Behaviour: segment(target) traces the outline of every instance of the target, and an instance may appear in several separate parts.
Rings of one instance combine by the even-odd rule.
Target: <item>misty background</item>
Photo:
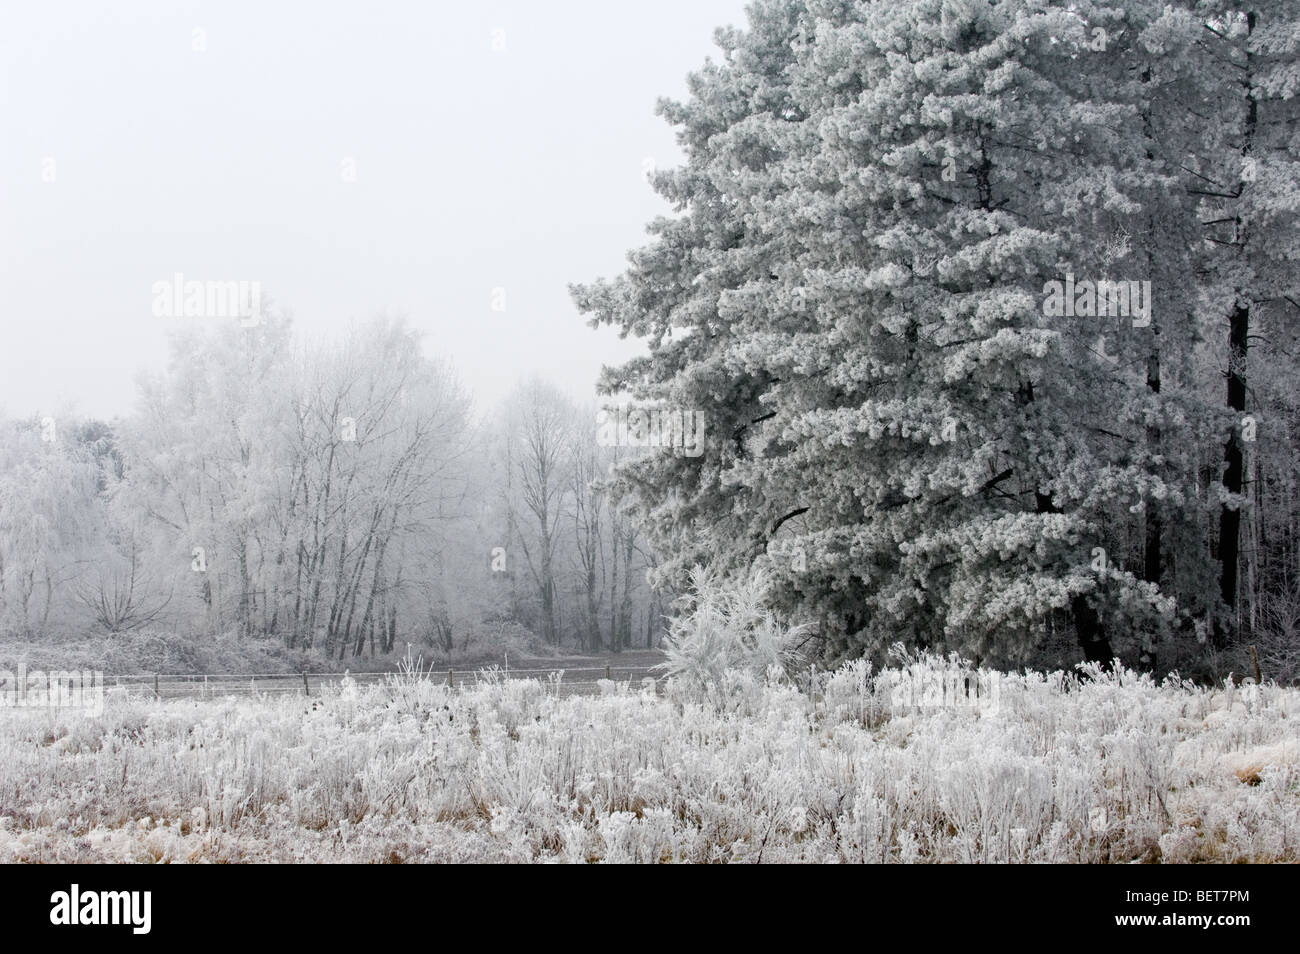
[[[719,25],[744,20],[741,2],[610,8],[600,4],[315,4],[308,12],[252,4],[8,7],[2,17],[0,106],[0,290],[10,309],[0,360],[0,633],[20,659],[45,651],[107,671],[243,671],[306,665],[294,652],[325,661],[403,652],[409,642],[444,659],[499,657],[506,651],[617,650],[656,646],[670,599],[649,589],[655,557],[597,484],[625,451],[596,441],[595,381],[602,365],[622,363],[641,345],[587,325],[570,298],[568,283],[619,272],[651,219],[671,211],[649,186],[648,173],[682,161],[671,126],[655,114],[660,96],[686,96],[686,74],[717,52],[710,39]],[[160,318],[155,285],[177,281],[260,287],[264,320],[252,326],[227,314]]]
[[[521,376],[538,372],[575,397],[588,397],[602,361],[616,364],[638,349],[635,343],[584,326],[565,284],[621,270],[624,250],[641,244],[645,222],[670,210],[646,183],[647,160],[661,167],[681,161],[671,128],[653,112],[657,97],[685,95],[685,75],[717,51],[709,40],[719,24],[744,22],[741,0],[619,6],[568,0],[544,4],[323,3],[301,10],[246,3],[138,3],[110,9],[94,3],[6,6],[0,38],[0,261],[0,288],[10,311],[0,355],[0,410],[11,415],[74,413],[110,417],[131,409],[137,369],[158,370],[166,360],[165,334],[186,319],[158,319],[150,313],[152,283],[183,272],[187,280],[260,280],[264,295],[293,317],[298,334],[342,334],[349,322],[383,314],[407,317],[429,353],[451,358],[480,410],[497,404]],[[504,289],[505,311],[492,310],[493,289]]]

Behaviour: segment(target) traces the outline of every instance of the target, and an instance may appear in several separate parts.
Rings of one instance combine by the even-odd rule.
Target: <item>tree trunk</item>
[[[1245,289],[1238,287],[1229,322],[1227,384],[1227,406],[1237,417],[1225,446],[1223,487],[1228,494],[1240,496],[1244,483],[1244,449],[1242,445],[1241,418],[1245,410],[1247,357],[1250,311]],[[1237,632],[1239,619],[1238,604],[1241,515],[1239,499],[1225,502],[1221,508],[1219,534],[1219,555],[1221,563],[1220,594],[1227,611],[1226,617],[1217,615],[1214,630],[1216,643],[1223,647]],[[1242,80],[1246,99],[1246,113],[1242,154],[1247,157],[1252,153],[1258,117],[1257,104],[1254,95],[1254,75],[1248,43],[1256,24],[1256,13],[1247,12],[1246,69]],[[1246,229],[1238,215],[1236,241],[1239,249],[1244,251],[1247,243]],[[1248,186],[1244,181],[1238,184],[1238,195],[1244,193]]]
[[[1146,525],[1143,576],[1144,580],[1159,586],[1163,575],[1164,563],[1162,543],[1163,521],[1156,502],[1148,501],[1145,511]],[[1147,387],[1154,395],[1161,391],[1160,360],[1158,348],[1153,348],[1147,362]],[[1148,644],[1144,646],[1141,662],[1145,670],[1152,671],[1158,666],[1155,646]],[[1149,445],[1153,453],[1159,454],[1161,449],[1161,433],[1159,427],[1150,427],[1148,434]]]
[[[1111,668],[1113,657],[1112,649],[1098,613],[1085,595],[1081,594],[1073,598],[1071,606],[1078,641],[1084,655],[1085,661],[1099,663],[1106,671]]]
[[[1097,662],[1105,669],[1110,669],[1113,656],[1113,651],[1098,612],[1086,594],[1079,594],[1071,600],[1071,610],[1078,643],[1087,662]],[[1061,512],[1048,495],[1035,490],[1036,511],[1041,514]],[[1032,381],[1025,381],[1021,387],[1017,398],[1023,403],[1031,403],[1034,399]]]
[[[1228,611],[1227,619],[1215,627],[1219,645],[1224,645],[1237,628],[1238,569],[1239,565],[1241,514],[1239,499],[1224,502],[1221,508],[1219,534],[1219,555],[1221,564],[1220,587],[1221,598]],[[1232,312],[1229,330],[1229,360],[1227,394],[1227,406],[1240,416],[1245,411],[1247,342],[1249,327],[1249,306],[1237,303]],[[1226,492],[1239,497],[1244,487],[1244,454],[1239,416],[1225,445],[1225,465],[1223,485]]]

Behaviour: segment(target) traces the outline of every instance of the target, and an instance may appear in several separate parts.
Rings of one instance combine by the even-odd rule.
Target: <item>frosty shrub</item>
[[[911,710],[966,709],[992,713],[1000,703],[1003,674],[987,669],[977,669],[972,662],[955,653],[944,656],[927,651],[911,651],[901,643],[891,645],[888,656],[892,665],[879,675],[876,686],[876,696],[888,700],[888,711],[896,716]]]
[[[395,707],[400,711],[423,721],[439,710],[449,710],[448,705],[450,690],[444,683],[430,678],[431,667],[426,667],[423,657],[413,657],[409,646],[406,656],[399,661],[397,673],[386,675],[385,681]]]
[[[1258,657],[1265,678],[1272,678],[1283,684],[1295,684],[1300,678],[1300,585],[1286,589],[1280,588],[1265,593],[1260,602],[1260,624],[1257,631]],[[1249,671],[1243,659],[1242,670]]]
[[[674,618],[665,641],[667,659],[662,668],[688,686],[714,695],[724,691],[729,682],[728,673],[745,673],[761,677],[771,674],[778,678],[788,675],[799,663],[799,644],[809,634],[807,625],[784,626],[766,605],[767,577],[758,573],[735,580],[724,580],[698,565],[691,571],[691,595],[685,612]]]

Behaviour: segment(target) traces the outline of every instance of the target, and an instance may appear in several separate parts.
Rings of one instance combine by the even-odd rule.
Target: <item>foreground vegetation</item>
[[[775,673],[768,680],[734,670],[712,685],[677,677],[657,687],[603,683],[600,696],[560,698],[555,686],[485,673],[477,686],[451,689],[414,674],[365,691],[349,684],[320,698],[152,702],[111,691],[101,719],[15,708],[0,711],[0,862],[434,861],[1269,862],[1300,860],[1300,691],[1272,686],[1197,687],[1127,671],[993,676],[997,691],[977,701],[938,697],[926,689],[971,675],[957,661],[924,656],[883,674],[862,661],[796,685]]]

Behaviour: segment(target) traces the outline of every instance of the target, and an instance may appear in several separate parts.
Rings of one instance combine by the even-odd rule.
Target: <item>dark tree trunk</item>
[[[1113,656],[1113,651],[1099,614],[1085,593],[1072,598],[1071,610],[1078,642],[1086,661],[1099,663],[1104,669],[1110,669]],[[1038,513],[1061,513],[1060,508],[1054,504],[1049,495],[1035,490],[1036,509]],[[1018,397],[1023,404],[1034,401],[1032,382],[1026,381],[1021,387]]]
[[[1086,595],[1081,594],[1073,598],[1071,605],[1078,641],[1084,655],[1085,661],[1099,663],[1103,669],[1109,670],[1112,664],[1113,652],[1097,611],[1091,604]]]
[[[1107,633],[1097,610],[1086,594],[1079,594],[1071,600],[1071,611],[1076,631],[1076,637],[1086,662],[1097,662],[1106,670],[1110,670],[1114,656]],[[1055,506],[1047,495],[1036,493],[1039,513],[1060,513],[1059,508]]]
[[[1146,527],[1143,574],[1143,580],[1159,586],[1163,575],[1164,561],[1162,544],[1163,520],[1155,501],[1149,501],[1146,510]],[[1161,385],[1159,351],[1154,349],[1148,359],[1147,370],[1147,388],[1154,394],[1160,393]],[[1154,645],[1146,645],[1143,652],[1141,662],[1148,671],[1154,670],[1158,664]],[[1158,454],[1161,450],[1161,433],[1159,427],[1151,427],[1148,436],[1152,452]]]
[[[1162,517],[1156,508],[1149,506],[1146,513],[1146,534],[1143,579],[1159,585],[1163,572],[1162,531]],[[1147,384],[1150,391],[1156,394],[1160,393],[1161,387],[1159,352],[1155,351],[1148,357],[1147,373]],[[1161,433],[1158,427],[1152,427],[1149,432],[1149,441],[1154,452],[1158,453],[1160,448]]]
[[[1221,565],[1220,586],[1221,597],[1229,612],[1226,623],[1215,628],[1218,640],[1222,645],[1236,628],[1241,511],[1236,500],[1222,504],[1219,531],[1219,553]],[[1229,359],[1227,395],[1228,407],[1239,414],[1245,411],[1246,389],[1245,369],[1249,323],[1249,308],[1240,304],[1233,308],[1229,332]],[[1224,489],[1230,494],[1241,495],[1244,485],[1244,454],[1239,419],[1225,444]]]
[[[1241,417],[1245,410],[1247,357],[1250,314],[1249,305],[1243,298],[1245,291],[1238,287],[1229,322],[1227,384],[1227,406],[1237,417],[1225,446],[1224,488],[1229,494],[1240,495],[1244,485],[1244,454],[1241,431]],[[1241,515],[1238,501],[1228,501],[1221,508],[1219,534],[1219,555],[1221,564],[1220,587],[1221,598],[1228,611],[1225,618],[1216,615],[1215,640],[1222,647],[1237,631],[1237,606]],[[1258,117],[1250,55],[1248,50],[1246,71],[1243,80],[1247,109],[1242,153],[1248,157],[1252,152]],[[1236,238],[1239,248],[1244,249],[1248,238],[1242,220],[1238,217]],[[1247,13],[1247,38],[1252,34],[1256,24],[1256,13]],[[1238,185],[1238,194],[1246,190],[1246,182]]]

